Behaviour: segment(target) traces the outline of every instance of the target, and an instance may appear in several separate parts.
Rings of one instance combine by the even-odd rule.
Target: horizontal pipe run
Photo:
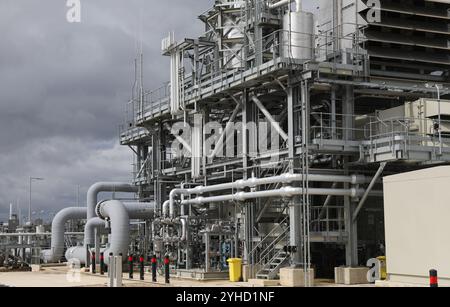
[[[241,190],[248,187],[253,188],[258,186],[276,183],[289,184],[296,182],[302,181],[304,177],[303,174],[295,174],[288,173],[278,176],[262,178],[251,178],[247,180],[238,180],[234,182],[208,186],[199,186],[189,189],[175,189],[170,192],[169,201],[166,201],[163,205],[163,214],[165,218],[169,212],[171,218],[175,218],[175,196],[180,195],[193,195],[195,194],[200,195],[204,193],[216,192],[226,190]],[[328,182],[356,184],[362,184],[371,180],[366,177],[358,175],[352,175],[348,176],[336,175],[311,174],[307,176],[308,181],[313,182]]]
[[[302,9],[302,5],[301,0],[283,0],[279,1],[269,5],[269,9],[273,9],[280,8],[280,7],[285,6],[295,1],[296,5],[296,10],[297,12],[301,10]]]
[[[130,193],[134,193],[138,192],[138,187],[135,186],[129,183],[123,182],[98,182],[90,187],[87,193],[87,219],[95,218],[95,208],[98,202],[98,194],[102,192],[117,192]]]
[[[239,192],[234,194],[206,197],[199,197],[189,200],[182,201],[181,204],[186,205],[198,205],[216,202],[235,201],[244,201],[250,199],[277,197],[292,197],[303,194],[306,192],[303,188],[285,187],[276,190],[272,190],[253,192]],[[364,194],[364,189],[331,189],[309,188],[308,193],[309,195],[324,196],[332,195],[333,196],[341,196],[356,197]],[[383,193],[375,192],[371,195],[381,195]]]

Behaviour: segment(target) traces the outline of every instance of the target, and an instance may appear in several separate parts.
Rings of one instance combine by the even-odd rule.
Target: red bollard
[[[165,283],[168,284],[170,283],[170,273],[169,269],[170,270],[169,266],[170,262],[169,256],[165,256],[164,260],[165,274]]]
[[[434,288],[435,286],[437,289],[438,285],[438,275],[437,270],[432,269],[431,271],[430,269],[430,287]]]
[[[103,275],[104,275],[105,271],[104,253],[102,253],[104,252],[100,253],[100,274]]]
[[[152,282],[157,282],[157,260],[156,255],[153,255],[152,260],[151,258],[152,270]]]
[[[96,253],[94,252],[92,252],[91,261],[91,272],[92,274],[96,274]]]
[[[139,260],[140,262],[140,280],[144,280],[145,276],[144,267],[144,256],[141,256]]]
[[[128,259],[129,265],[129,278],[132,279],[133,279],[134,268],[133,263],[133,255],[129,255]]]

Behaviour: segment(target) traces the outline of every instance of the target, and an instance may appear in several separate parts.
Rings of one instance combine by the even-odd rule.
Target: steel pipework
[[[295,174],[287,173],[283,175],[263,178],[252,178],[245,180],[240,180],[233,182],[208,186],[199,186],[189,189],[175,189],[170,192],[169,198],[170,199],[163,204],[163,214],[166,218],[168,211],[171,218],[175,218],[175,196],[180,195],[192,195],[196,194],[200,195],[204,193],[214,192],[233,189],[240,190],[248,187],[253,188],[258,186],[276,183],[290,184],[294,182],[298,182],[303,180],[303,174]],[[356,185],[357,184],[362,184],[368,182],[368,180],[365,176],[355,175],[346,176],[334,175],[311,174],[307,176],[309,182],[328,182],[347,183]],[[184,201],[183,204],[187,205]]]
[[[65,229],[65,224],[70,220],[80,220],[86,218],[87,209],[82,207],[70,207],[62,210],[57,213],[53,219],[52,223],[51,240],[51,249],[42,251],[41,258],[47,263],[51,263],[56,262],[60,260],[64,254],[65,243],[64,239]]]
[[[189,200],[182,201],[182,204],[187,205],[197,205],[215,202],[236,201],[243,201],[251,199],[274,197],[293,197],[299,195],[301,195],[307,191],[302,188],[284,187],[279,189],[253,192],[240,192],[232,194],[208,197],[199,197]],[[324,196],[332,195],[333,196],[341,196],[356,197],[364,194],[364,189],[331,189],[309,188],[308,193],[309,195]],[[378,195],[383,193],[374,192],[373,194]]]

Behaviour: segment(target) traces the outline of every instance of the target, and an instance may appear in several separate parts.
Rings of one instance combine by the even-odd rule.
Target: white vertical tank
[[[282,56],[286,58],[290,58],[298,60],[312,60],[314,57],[314,17],[313,13],[301,11],[297,11],[293,12],[287,12],[283,18],[283,29],[282,52]]]

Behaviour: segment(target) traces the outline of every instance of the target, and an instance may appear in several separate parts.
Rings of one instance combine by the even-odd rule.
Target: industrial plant
[[[0,229],[0,272],[11,274],[36,274],[53,266],[88,276],[96,275],[98,285],[121,286],[133,279],[143,281],[142,286],[163,285],[186,285],[223,281],[223,286],[260,286],[306,287],[339,285],[394,286],[408,285],[430,286],[430,279],[440,285],[450,286],[448,223],[450,212],[447,202],[450,180],[450,78],[450,0],[318,0],[316,12],[306,12],[302,0],[214,0],[209,10],[198,15],[205,29],[195,37],[180,39],[184,33],[161,33],[162,41],[150,42],[161,46],[161,56],[170,60],[170,80],[154,91],[145,88],[143,67],[161,59],[149,59],[142,53],[136,57],[132,99],[124,102],[125,120],[120,127],[120,144],[127,147],[133,156],[132,182],[120,182],[110,177],[90,187],[87,193],[85,206],[65,208],[54,216],[51,226],[19,221],[12,207],[9,219]],[[99,197],[103,192],[110,192],[108,200]]]

